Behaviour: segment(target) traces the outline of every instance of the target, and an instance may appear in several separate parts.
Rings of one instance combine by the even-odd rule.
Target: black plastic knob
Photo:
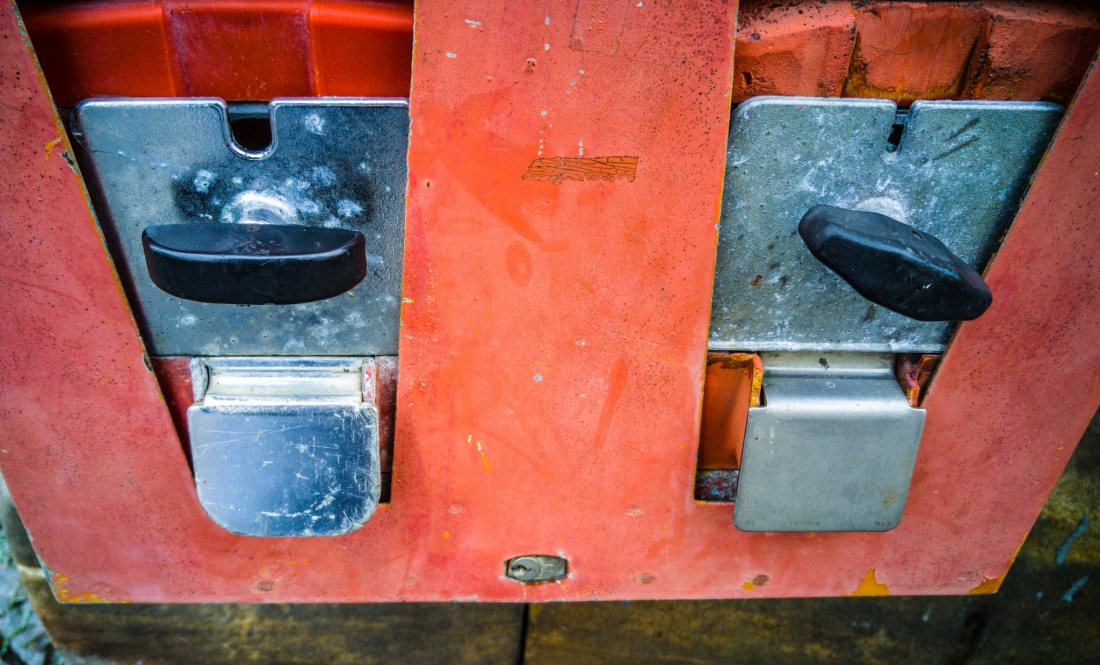
[[[993,300],[991,292],[979,273],[955,255],[937,238],[887,216],[872,212],[852,210],[817,204],[804,215],[798,227],[799,234],[814,257],[841,277],[865,298],[878,305],[919,321],[958,321],[975,319],[987,310]]]
[[[141,236],[150,278],[156,286],[173,296],[198,302],[247,305],[304,303],[326,299],[342,294],[357,285],[366,275],[365,241],[361,233],[349,230],[287,225],[241,223],[192,223],[148,227]]]

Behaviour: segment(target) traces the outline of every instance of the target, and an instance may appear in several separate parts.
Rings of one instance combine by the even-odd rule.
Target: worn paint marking
[[[969,591],[970,595],[979,595],[996,593],[999,589],[1004,579],[1004,575],[1003,575],[990,579],[983,579],[983,581]]]
[[[849,595],[854,596],[889,596],[889,590],[887,585],[878,581],[876,578],[874,568],[870,568],[855,590]]]
[[[41,177],[45,175],[45,169],[52,155],[53,150],[60,144],[62,143],[62,137],[58,136],[53,140],[44,145],[45,157],[42,170],[40,173]]]
[[[535,158],[521,179],[539,182],[552,182],[557,185],[563,180],[572,180],[581,181],[592,180],[613,181],[625,177],[630,183],[635,180],[638,162],[638,156],[609,156],[588,158],[578,157],[565,157]]]
[[[68,586],[69,577],[51,571],[49,574],[55,596],[59,602],[66,603],[129,603],[132,601],[107,598],[94,593],[88,592],[77,593],[70,590]]]

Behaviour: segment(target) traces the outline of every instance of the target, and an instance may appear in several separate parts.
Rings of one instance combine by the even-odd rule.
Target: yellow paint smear
[[[60,144],[62,140],[61,135],[60,136],[44,145],[45,154],[44,165],[40,175],[44,175],[45,170],[45,166],[49,161],[52,155],[53,150]]]
[[[476,442],[476,448],[479,454],[484,467],[487,473],[491,473],[491,470],[483,449],[481,442],[479,439]],[[467,442],[469,443],[473,443],[473,434],[468,435]]]
[[[113,603],[126,604],[132,602],[125,600],[115,600],[103,597],[97,594],[89,592],[78,593],[74,593],[68,588],[67,584],[70,579],[66,576],[55,573],[50,573],[51,580],[56,598],[59,602],[68,603]]]
[[[969,593],[973,595],[980,595],[996,593],[1004,580],[1004,575],[1002,575],[992,579],[985,579],[979,584],[970,590]]]
[[[875,569],[871,568],[856,588],[849,596],[889,596],[889,590],[887,585],[879,582],[875,576]]]
[[[761,399],[763,372],[758,359],[753,365],[753,372],[750,393],[750,407],[761,407]]]
[[[750,591],[754,589],[756,585],[754,584],[750,581],[746,582],[744,582],[741,586],[742,590]]]
[[[644,353],[645,356],[651,357],[676,365],[689,369],[691,369],[690,366],[682,362],[653,353]]]

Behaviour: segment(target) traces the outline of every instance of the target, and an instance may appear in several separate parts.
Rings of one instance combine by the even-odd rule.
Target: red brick
[[[980,55],[974,77],[965,93],[966,98],[1008,100],[1052,100],[1065,103],[1072,97],[1100,43],[1100,11],[1069,8],[1037,3],[1022,6],[1018,3],[997,3],[990,7],[991,18],[986,47]]]
[[[751,4],[743,4],[737,33],[733,98],[735,102],[759,95],[839,96],[842,91],[854,42],[855,17],[850,2],[818,3],[814,2],[772,9],[766,5],[755,7]]]
[[[982,5],[975,3],[958,4],[877,2],[859,7],[856,12],[857,41],[844,91],[845,96],[895,99],[901,104],[907,104],[917,99],[956,99],[968,81],[972,65],[972,56],[984,35],[988,21],[988,13]]]

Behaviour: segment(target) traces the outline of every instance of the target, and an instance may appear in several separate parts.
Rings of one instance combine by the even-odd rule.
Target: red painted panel
[[[409,91],[413,8],[410,0],[114,0],[110,2],[23,3],[24,16],[57,105],[70,108],[83,99],[99,95],[148,96],[211,95],[234,101],[266,101],[275,97],[325,95],[406,97]]]
[[[182,450],[120,294],[76,176],[64,158],[65,141],[9,7],[0,14],[0,87],[13,104],[0,122],[0,147],[11,166],[0,173],[0,240],[20,250],[0,254],[0,372],[0,420],[7,431],[0,465],[60,595],[76,600],[224,601],[541,600],[833,595],[855,592],[952,593],[991,589],[1009,564],[1100,398],[1100,351],[1093,342],[1100,318],[1100,239],[1093,216],[1100,203],[1100,144],[1100,77],[1089,78],[988,276],[996,301],[985,317],[962,327],[930,387],[928,424],[905,517],[897,530],[879,534],[748,534],[734,529],[730,506],[695,503],[692,494],[715,238],[727,122],[733,9],[716,1],[676,7],[588,0],[543,14],[522,3],[425,0],[417,24],[403,333],[392,498],[361,531],[337,538],[258,539],[233,536],[210,523],[196,500]],[[570,578],[531,588],[502,578],[504,559],[534,552],[561,553],[570,559]]]
[[[112,597],[113,590],[127,583],[121,571],[145,568],[158,552],[133,542],[154,533],[180,532],[176,539],[193,535],[175,506],[195,499],[184,454],[153,374],[143,362],[143,349],[88,206],[67,141],[10,3],[0,9],[0,82],[4,110],[0,117],[0,151],[6,163],[0,170],[0,243],[9,250],[0,253],[0,373],[0,420],[5,432],[0,465],[45,565],[73,566],[75,591]],[[166,483],[174,496],[163,495]]]
[[[308,24],[309,18],[308,3],[300,0],[223,0],[215,3],[186,0],[162,0],[177,63],[182,71],[185,96],[211,96],[231,100],[265,100],[277,96],[310,96],[311,70]]]
[[[172,57],[172,50],[160,3],[155,0],[131,0],[113,4],[54,5],[23,3],[28,32],[38,47],[38,56],[58,105],[70,108],[81,100],[100,95],[157,96],[175,96],[183,91]]]
[[[931,593],[954,590],[963,581],[1000,578],[1016,554],[1100,403],[1100,228],[1097,221],[1100,195],[1100,76],[1095,61],[1037,174],[1006,239],[985,277],[995,297],[991,308],[978,320],[962,325],[938,368],[922,405],[929,411],[913,484],[921,490],[911,497],[901,535],[939,544],[935,559],[938,568],[957,571],[955,579],[927,580],[920,591]],[[895,554],[883,559],[896,566],[902,563]]]
[[[504,580],[481,580],[475,591],[480,598],[585,599],[678,595],[696,586],[696,572],[672,572],[698,555],[683,550],[705,545],[683,531],[698,517],[692,497],[718,215],[729,112],[733,7],[720,2],[673,4],[590,1],[546,13],[532,4],[497,2],[428,2],[418,7],[405,279],[394,498],[414,492],[438,508],[426,516],[422,539],[449,532],[449,540],[431,559],[435,565],[459,565],[463,574],[526,553],[561,553],[572,561],[567,582],[525,588]],[[727,514],[726,534],[735,535]]]
[[[190,365],[191,359],[187,357],[157,357],[151,359],[152,367],[175,426],[182,440],[186,445],[188,435],[187,410],[194,402],[194,392]]]
[[[365,2],[361,0],[329,0],[312,3],[311,13],[313,60],[315,69],[313,94],[321,96],[379,96],[408,97],[409,91],[413,22],[412,3],[380,2]]]

